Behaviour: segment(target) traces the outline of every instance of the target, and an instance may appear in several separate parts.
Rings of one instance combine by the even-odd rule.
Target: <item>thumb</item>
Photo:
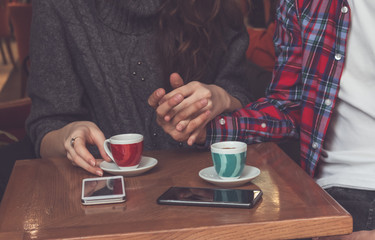
[[[170,83],[172,88],[175,89],[180,87],[184,85],[184,82],[181,76],[177,73],[172,73],[170,76]]]
[[[90,138],[92,141],[92,143],[96,145],[100,153],[100,154],[105,161],[110,162],[111,160],[104,149],[104,141],[106,140],[103,132],[97,127],[92,129],[91,130],[91,134]]]

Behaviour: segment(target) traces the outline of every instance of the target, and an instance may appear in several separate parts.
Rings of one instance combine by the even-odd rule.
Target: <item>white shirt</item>
[[[328,130],[316,179],[318,184],[324,188],[336,186],[360,189],[364,189],[375,190],[375,0],[348,0],[351,11],[351,27],[349,33],[348,43],[344,70],[340,82],[340,89],[338,98]]]

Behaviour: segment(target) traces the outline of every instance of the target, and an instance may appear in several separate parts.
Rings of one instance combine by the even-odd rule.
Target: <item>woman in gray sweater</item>
[[[200,1],[188,0],[91,0],[33,0],[33,16],[31,33],[30,54],[31,67],[28,85],[28,93],[32,100],[32,110],[27,122],[27,130],[35,146],[36,155],[43,157],[66,157],[79,166],[94,174],[101,176],[103,172],[99,167],[99,161],[95,157],[110,161],[103,148],[104,139],[113,135],[125,133],[139,133],[144,135],[144,150],[181,148],[186,144],[175,141],[157,124],[155,110],[147,104],[148,98],[155,90],[160,88],[167,92],[183,84],[190,91],[189,95],[202,104],[210,105],[208,110],[201,117],[209,119],[222,112],[231,111],[246,105],[250,100],[250,92],[247,88],[245,52],[248,46],[248,37],[240,14],[233,1],[221,0],[204,0]]]

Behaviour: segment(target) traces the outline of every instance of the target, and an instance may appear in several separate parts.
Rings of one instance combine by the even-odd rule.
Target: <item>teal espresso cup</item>
[[[225,141],[221,142],[215,143],[211,145],[211,151],[214,167],[219,177],[225,179],[235,179],[240,177],[245,165],[246,160],[247,148],[247,144],[243,142],[233,141]]]

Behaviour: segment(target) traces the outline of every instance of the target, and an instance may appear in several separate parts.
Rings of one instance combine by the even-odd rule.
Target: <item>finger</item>
[[[204,98],[203,98],[191,105],[177,113],[174,117],[173,115],[174,121],[179,122],[176,126],[177,131],[181,131],[186,127],[186,123],[184,120],[196,118],[194,117],[201,113],[202,113],[204,109],[208,104],[209,103],[208,99]],[[172,118],[173,110],[171,110],[165,117],[166,119],[167,117]],[[180,127],[179,124],[181,121],[181,125]]]
[[[100,165],[103,161],[103,159],[95,159],[96,163],[96,166],[100,166]]]
[[[189,138],[187,142],[188,145],[191,146],[195,143],[196,139],[196,134],[192,134]]]
[[[202,127],[192,134],[190,136],[188,140],[187,139],[187,143],[190,147],[191,146],[195,143],[204,144],[206,140],[206,128],[204,127]]]
[[[75,152],[75,154],[79,156],[81,158],[86,162],[92,166],[95,166],[96,162],[95,163],[95,159],[92,155],[88,150],[86,146],[86,144],[83,138],[76,138],[73,148]],[[74,160],[74,153],[72,152],[71,154]]]
[[[166,94],[163,98],[159,103],[159,105],[160,105],[174,96],[179,93],[180,95],[181,93],[184,98],[189,96],[193,94],[196,90],[201,88],[200,83],[198,82],[191,82],[189,83],[181,86]]]
[[[170,119],[166,119],[163,117],[170,111],[183,101],[184,99],[183,95],[182,95],[179,93],[177,93],[177,94],[173,96],[165,102],[160,105],[156,110],[157,113],[159,117],[164,118],[164,120],[167,121],[171,120]]]
[[[105,161],[110,162],[112,161],[105,151],[104,149],[104,145],[105,137],[102,131],[98,128],[92,128],[91,131],[91,143],[92,143],[96,145],[100,153],[100,154]],[[93,160],[97,162],[95,159]],[[98,164],[95,165],[98,166]]]
[[[211,92],[203,87],[202,86],[201,84],[196,82],[192,82],[169,93],[165,96],[167,97],[174,92],[179,93],[184,97],[183,101],[171,109],[170,110],[166,115],[166,120],[173,118],[175,114],[186,108],[190,106],[201,99],[205,98],[210,99],[211,97]]]
[[[68,151],[67,154],[67,158],[71,161],[73,165],[76,165],[70,153]]]
[[[209,110],[207,110],[196,118],[190,121],[188,125],[185,130],[185,132],[190,133],[191,133],[188,139],[187,144],[191,146],[192,145],[193,145],[197,138],[199,134],[203,130],[204,132],[205,128],[205,127],[209,119],[209,117],[211,113]]]
[[[176,130],[180,132],[181,132],[186,128],[190,121],[188,120],[182,120],[184,121],[179,121],[177,125],[176,126]]]
[[[158,88],[160,89],[155,90],[148,99],[148,103],[151,107],[156,108],[158,107],[159,103],[165,94],[165,90],[162,88]]]
[[[73,164],[79,166],[87,171],[91,173],[99,176],[103,176],[103,170],[98,167],[90,165],[87,161],[80,157],[76,152],[72,151],[71,150],[70,154],[73,160]]]
[[[170,76],[170,83],[172,88],[175,89],[180,87],[184,85],[184,82],[181,76],[177,73],[172,73]]]

